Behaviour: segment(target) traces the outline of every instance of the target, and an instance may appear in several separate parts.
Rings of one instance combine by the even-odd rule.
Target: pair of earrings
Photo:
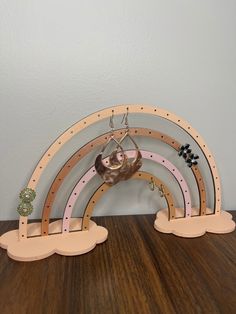
[[[122,138],[119,140],[116,139],[114,133],[114,114],[112,111],[112,115],[110,118],[110,134],[107,142],[102,148],[100,154],[96,157],[95,164],[95,168],[98,174],[100,175],[104,182],[111,186],[117,183],[122,180],[128,180],[142,165],[142,156],[138,146],[130,134],[129,131],[128,115],[129,113],[127,107],[127,111],[123,118],[121,123],[125,123],[125,132]],[[123,141],[127,138],[129,138],[135,148],[135,155],[133,159],[129,159],[124,150],[122,146]],[[108,157],[107,164],[103,164],[103,153],[107,147],[111,142],[115,142],[115,148]]]
[[[151,179],[151,181],[149,183],[149,187],[151,191],[154,191],[157,186],[158,190],[158,191],[160,195],[160,197],[164,197],[166,195],[163,184],[159,185],[161,186],[159,188],[155,183],[153,179]]]

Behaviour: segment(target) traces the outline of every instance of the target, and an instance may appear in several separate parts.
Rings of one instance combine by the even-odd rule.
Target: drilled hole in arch
[[[149,130],[149,134],[152,134],[151,130],[150,132]]]
[[[66,217],[66,221],[68,218],[69,217]]]
[[[112,109],[112,113],[114,113],[114,109]]]
[[[33,183],[34,182],[37,180],[33,179]]]
[[[92,201],[93,205],[95,202],[96,201]]]
[[[139,108],[142,110],[143,110],[143,107]]]
[[[185,193],[187,193],[187,190],[185,190]]]
[[[48,157],[52,156],[50,155],[52,154],[48,154]]]
[[[77,195],[77,193],[74,193],[74,195]]]
[[[141,174],[138,175],[141,176]]]
[[[169,116],[169,113],[165,114],[168,116]]]
[[[86,217],[89,217],[89,214],[87,214]]]
[[[103,190],[102,188],[101,192],[105,191]]]
[[[165,163],[165,160],[162,160],[163,163]]]
[[[44,222],[47,222],[47,219],[45,219]]]
[[[158,109],[154,109],[154,112],[158,111],[156,110]]]
[[[161,138],[163,139],[164,137],[162,134]]]
[[[85,183],[85,180],[81,181],[84,183]]]
[[[69,132],[71,133],[72,135],[74,131],[73,130]]]
[[[93,169],[93,172],[95,172],[95,169]]]
[[[84,125],[85,124],[88,122],[84,121]]]
[[[135,134],[136,133],[139,131],[135,130]]]
[[[22,222],[22,226],[24,223],[25,222]]]
[[[71,205],[69,205],[69,208],[71,208]]]
[[[179,122],[182,120],[178,119],[178,123]]]
[[[175,170],[176,169],[171,170],[174,172]]]
[[[183,182],[182,178],[180,181],[181,182]]]
[[[60,145],[61,143],[59,140],[58,144]]]
[[[40,166],[40,169],[42,169],[42,166]]]
[[[154,157],[152,156],[154,155],[150,155],[150,158]]]
[[[99,117],[100,117],[100,114],[96,115]]]
[[[64,229],[64,231],[67,231],[67,229]]]

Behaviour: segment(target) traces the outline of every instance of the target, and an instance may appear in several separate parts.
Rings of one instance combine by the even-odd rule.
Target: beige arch
[[[220,181],[216,165],[213,156],[202,137],[198,134],[196,130],[191,127],[191,125],[184,120],[172,113],[160,108],[147,105],[131,105],[128,104],[124,105],[120,105],[104,109],[96,112],[88,116],[74,124],[55,140],[54,142],[45,153],[38,163],[28,183],[29,188],[35,189],[44,169],[45,169],[49,162],[53,157],[63,146],[67,142],[74,136],[84,129],[100,120],[110,117],[112,113],[115,115],[125,114],[129,109],[129,113],[139,113],[153,115],[163,118],[177,125],[188,133],[195,141],[201,149],[207,160],[212,176],[214,188],[214,192],[215,203],[214,210],[215,214],[219,214],[221,209],[221,190]],[[27,229],[28,217],[20,216],[19,223],[19,239],[22,240],[27,238]]]
[[[136,179],[149,181],[149,182],[153,180],[157,187],[160,188],[164,187],[164,192],[163,196],[165,197],[167,203],[168,209],[168,219],[170,220],[175,218],[175,208],[173,199],[172,195],[166,185],[159,179],[155,176],[147,172],[142,171],[138,171],[130,178],[132,179]],[[99,200],[111,187],[105,183],[103,183],[95,192],[90,199],[85,209],[82,221],[82,231],[88,230],[90,218],[91,218],[93,210],[96,204]]]

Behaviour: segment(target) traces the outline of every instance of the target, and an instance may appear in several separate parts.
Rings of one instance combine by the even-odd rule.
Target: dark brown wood
[[[6,250],[0,249],[0,314],[43,313],[103,313],[178,313],[182,314],[199,313],[223,313],[227,314],[236,313],[236,232],[224,235],[207,234],[200,238],[190,239],[181,238],[155,231],[153,227],[154,215],[138,215],[136,216],[104,217],[94,218],[95,221],[109,230],[108,240],[89,253],[81,256],[69,257],[54,255],[44,260],[32,262],[16,262],[7,257]],[[0,222],[0,234],[17,227],[17,222]]]

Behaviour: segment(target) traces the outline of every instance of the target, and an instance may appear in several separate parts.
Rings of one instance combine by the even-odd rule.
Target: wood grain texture
[[[0,302],[1,314],[16,313],[123,313],[221,313],[230,314],[236,312],[236,232],[229,234],[221,235],[207,234],[200,238],[190,239],[179,238],[172,235],[164,234],[155,231],[153,227],[154,215],[136,215],[138,216],[98,217],[94,219],[98,224],[106,227],[109,231],[108,241],[98,246],[90,253],[75,257],[67,257],[55,255],[44,260],[27,263],[14,261],[7,257],[6,251],[0,248]],[[17,222],[0,222],[0,234],[17,227]]]
[[[174,114],[163,109],[147,105],[135,104],[137,105],[123,104],[124,105],[113,106],[93,113],[81,120],[77,122],[60,135],[51,145],[41,158],[33,172],[27,187],[35,190],[38,182],[44,170],[50,161],[63,146],[67,142],[74,136],[91,125],[101,120],[108,118],[112,115],[122,115],[127,113],[127,109],[131,113],[147,114],[160,117],[173,123],[188,133],[200,148],[206,159],[209,166],[213,182],[214,194],[214,213],[220,215],[221,207],[221,187],[220,180],[217,168],[212,154],[203,139],[189,123]],[[23,240],[27,238],[27,228],[28,216],[19,216],[19,240]]]

